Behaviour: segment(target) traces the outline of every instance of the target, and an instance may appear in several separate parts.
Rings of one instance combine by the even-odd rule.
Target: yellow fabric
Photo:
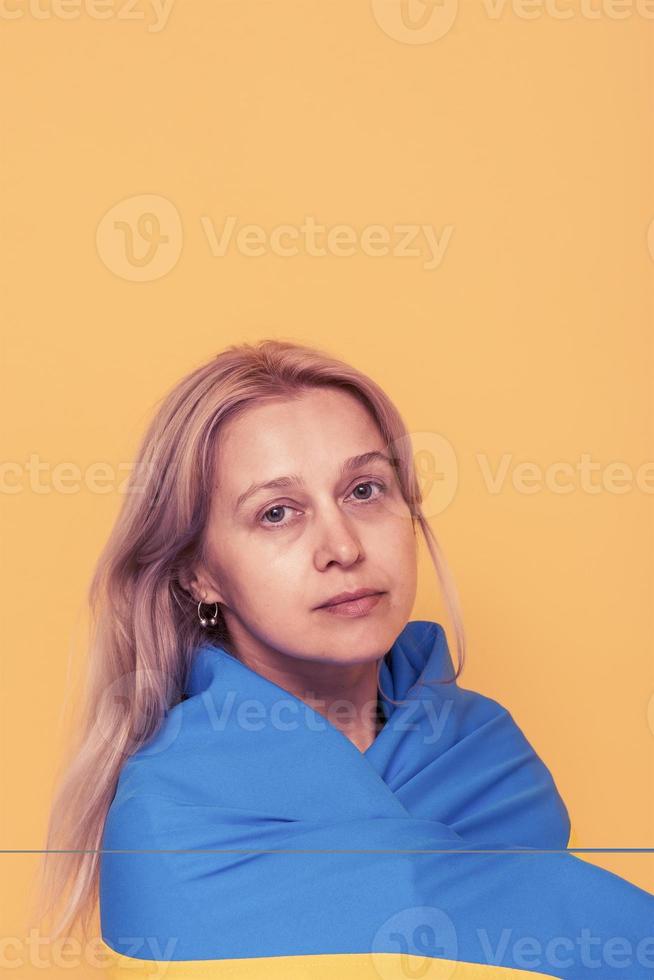
[[[146,978],[165,980],[308,980],[397,980],[404,980],[408,977],[418,977],[430,980],[527,980],[535,978],[547,978],[553,975],[540,972],[404,954],[378,953],[302,955],[240,959],[186,961],[163,961],[145,960],[124,956],[101,943],[110,964],[107,973],[109,980],[124,980]]]

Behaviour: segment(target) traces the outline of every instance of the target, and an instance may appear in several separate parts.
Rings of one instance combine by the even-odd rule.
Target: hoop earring
[[[200,622],[203,628],[209,625],[215,626],[217,622],[218,607],[218,603],[216,601],[214,604],[216,608],[213,616],[208,619],[202,616],[201,610],[202,600],[198,604],[198,614]]]

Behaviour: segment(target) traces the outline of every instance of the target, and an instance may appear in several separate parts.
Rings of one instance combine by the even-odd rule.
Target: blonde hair
[[[390,450],[399,483],[415,529],[419,526],[433,561],[456,636],[457,670],[447,683],[459,677],[465,658],[465,640],[457,593],[435,537],[423,514],[410,439],[401,415],[380,386],[357,369],[323,351],[290,341],[266,338],[255,344],[232,345],[182,379],[164,396],[138,448],[122,508],[97,563],[87,594],[91,617],[88,666],[79,736],[53,800],[39,875],[36,921],[60,905],[64,906],[51,935],[54,940],[79,922],[86,933],[98,897],[99,859],[105,820],[124,760],[156,733],[168,709],[183,699],[187,673],[197,646],[207,640],[218,645],[230,642],[225,623],[219,610],[215,627],[201,628],[195,600],[179,582],[203,551],[217,442],[223,424],[249,408],[267,401],[293,398],[314,387],[327,386],[351,393],[369,410]]]

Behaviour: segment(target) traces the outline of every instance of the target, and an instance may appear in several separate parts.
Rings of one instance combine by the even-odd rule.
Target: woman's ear
[[[183,588],[194,598],[195,602],[212,603],[210,604],[224,602],[222,594],[201,568],[196,569],[186,569],[179,573],[179,581]]]

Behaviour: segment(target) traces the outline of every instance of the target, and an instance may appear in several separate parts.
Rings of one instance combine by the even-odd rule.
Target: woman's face
[[[331,389],[315,389],[297,398],[254,407],[224,425],[218,446],[217,473],[206,534],[207,564],[198,570],[194,588],[208,603],[219,602],[236,650],[248,650],[256,659],[269,652],[307,660],[337,663],[362,663],[384,655],[410,618],[417,588],[417,542],[410,514],[391,465],[378,458],[342,468],[351,457],[374,452],[386,455],[386,448],[373,420],[352,394]],[[338,593],[366,587],[385,593],[369,614],[351,619],[315,608]],[[297,482],[250,491],[255,484],[296,476]]]

